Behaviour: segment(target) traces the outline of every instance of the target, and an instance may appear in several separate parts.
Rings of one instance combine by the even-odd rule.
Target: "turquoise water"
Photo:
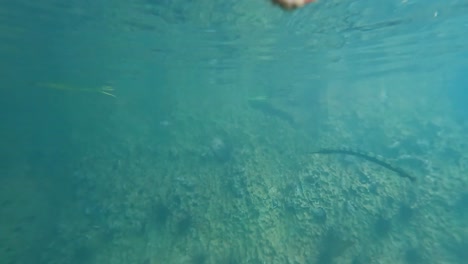
[[[348,263],[465,263],[468,255],[468,61],[468,4],[461,0],[435,1],[409,0],[356,1],[321,0],[295,12],[284,12],[265,0],[183,1],[179,0],[45,1],[15,0],[0,4],[0,67],[0,264],[38,263],[57,264],[127,264],[276,263],[283,264]]]

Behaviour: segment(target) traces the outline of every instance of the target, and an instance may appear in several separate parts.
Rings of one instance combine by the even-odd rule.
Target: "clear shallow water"
[[[282,12],[265,1],[203,1],[83,1],[11,2],[0,7],[0,52],[2,60],[0,163],[0,212],[1,216],[0,263],[464,263],[467,245],[467,147],[466,128],[468,95],[466,91],[468,5],[462,1],[323,1],[292,13]],[[415,184],[374,163],[343,155],[322,156],[308,154],[318,149],[350,147],[372,152],[417,178]]]

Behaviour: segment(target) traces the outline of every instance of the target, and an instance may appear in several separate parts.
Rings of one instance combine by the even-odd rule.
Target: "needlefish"
[[[404,170],[392,164],[380,157],[371,153],[365,152],[360,151],[347,148],[332,149],[324,148],[326,149],[321,149],[310,153],[313,154],[341,154],[353,156],[361,158],[381,166],[385,168],[394,172],[401,177],[406,178],[415,183],[416,178],[408,173]]]

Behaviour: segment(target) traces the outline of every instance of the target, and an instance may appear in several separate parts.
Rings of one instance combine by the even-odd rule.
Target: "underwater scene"
[[[315,0],[129,0],[14,0],[0,4],[0,264],[370,264],[435,264],[468,263],[468,2],[464,0]]]

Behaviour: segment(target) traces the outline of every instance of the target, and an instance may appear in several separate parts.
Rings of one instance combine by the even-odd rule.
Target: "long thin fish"
[[[344,149],[321,149],[311,153],[314,154],[342,154],[354,156],[364,159],[379,165],[392,171],[396,173],[400,176],[406,178],[407,178],[413,182],[415,182],[416,178],[410,175],[405,171],[402,169],[391,164],[372,154],[346,148],[342,148]]]

